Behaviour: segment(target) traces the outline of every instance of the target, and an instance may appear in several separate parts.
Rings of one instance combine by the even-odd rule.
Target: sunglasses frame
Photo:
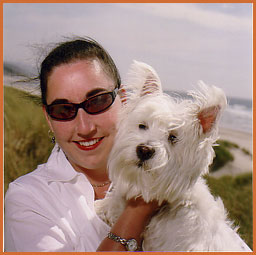
[[[119,88],[115,88],[113,91],[109,92],[102,93],[88,98],[82,102],[77,104],[75,103],[54,103],[47,105],[45,105],[46,111],[51,118],[58,121],[67,121],[75,119],[77,115],[79,109],[81,108],[87,113],[91,115],[94,115],[99,114],[105,111],[113,104],[118,93]],[[91,113],[92,112],[88,112],[88,111],[84,106],[85,103],[95,98],[106,94],[110,94],[112,97],[112,102],[110,105],[103,109],[99,111]],[[63,104],[67,105],[71,105],[75,107],[76,110],[75,115],[69,118],[57,118],[51,115],[50,112],[50,107],[56,105],[63,105]]]

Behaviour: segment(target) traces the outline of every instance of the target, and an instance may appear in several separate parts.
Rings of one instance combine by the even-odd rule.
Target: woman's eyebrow
[[[87,98],[91,97],[98,94],[98,93],[103,92],[109,92],[104,88],[97,88],[95,89],[94,89],[88,92],[86,95]]]
[[[68,103],[70,102],[66,99],[56,99],[50,104],[62,104],[65,103],[63,104]]]
[[[92,96],[96,95],[101,92],[107,92],[109,91],[103,88],[97,88],[95,89],[94,89],[90,91],[86,94],[86,98],[92,97]],[[70,101],[66,99],[56,99],[50,104],[59,104],[66,103],[70,103]]]

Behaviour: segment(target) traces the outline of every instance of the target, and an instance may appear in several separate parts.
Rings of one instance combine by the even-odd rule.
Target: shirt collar
[[[66,181],[70,181],[76,177],[81,174],[76,171],[75,170],[67,159],[64,153],[57,143],[55,145],[49,158],[46,164],[46,174],[49,181],[61,181],[65,182]]]

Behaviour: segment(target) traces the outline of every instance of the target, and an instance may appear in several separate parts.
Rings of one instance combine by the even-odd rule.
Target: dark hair
[[[46,100],[47,94],[47,84],[48,78],[54,68],[62,64],[66,64],[76,60],[89,60],[98,59],[101,63],[105,72],[112,78],[115,83],[115,87],[120,87],[121,81],[120,75],[118,70],[112,58],[107,52],[99,43],[92,39],[88,37],[84,38],[79,37],[77,39],[60,43],[60,44],[51,51],[46,57],[41,64],[39,76],[41,92],[41,96],[43,105],[47,104]]]

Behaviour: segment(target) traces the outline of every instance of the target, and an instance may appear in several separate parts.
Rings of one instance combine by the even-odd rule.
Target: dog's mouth
[[[137,165],[139,168],[143,168],[144,162],[140,161],[137,163]]]
[[[140,160],[136,162],[137,167],[142,169],[142,170],[146,171],[151,169],[149,165],[144,161],[143,161]]]

